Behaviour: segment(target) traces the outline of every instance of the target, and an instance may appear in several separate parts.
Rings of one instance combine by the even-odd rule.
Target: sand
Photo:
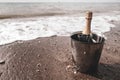
[[[51,37],[39,38],[33,40],[23,41],[18,41],[8,44],[0,46],[0,80],[100,80],[98,79],[105,80],[119,80],[120,78],[120,53],[119,55],[120,49],[120,25],[119,21],[117,22],[112,21],[111,23],[115,24],[118,27],[112,28],[113,29],[109,32],[105,33],[106,37],[107,35],[107,41],[106,39],[105,43],[101,57],[98,68],[98,72],[97,73],[92,75],[88,74],[84,74],[79,72],[76,73],[72,70],[67,68],[73,65],[72,56],[72,51],[70,41],[70,37],[68,36],[55,36]]]

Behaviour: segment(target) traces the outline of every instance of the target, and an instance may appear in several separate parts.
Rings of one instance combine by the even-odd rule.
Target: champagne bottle
[[[86,25],[83,31],[82,30],[82,34],[79,34],[78,37],[80,41],[84,42],[88,42],[88,43],[92,42],[92,38],[91,27],[92,13],[93,12],[87,12],[86,15]]]

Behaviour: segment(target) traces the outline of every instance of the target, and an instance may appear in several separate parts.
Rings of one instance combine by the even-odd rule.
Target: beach
[[[29,79],[36,80],[77,80],[81,79],[86,80],[86,79],[93,80],[118,80],[120,77],[120,57],[119,59],[120,56],[119,51],[120,53],[120,49],[119,42],[120,44],[119,34],[120,28],[118,27],[117,27],[113,29],[109,32],[105,34],[108,38],[105,43],[101,57],[101,58],[98,69],[98,74],[94,75],[88,75],[80,73],[78,73],[74,74],[72,70],[66,70],[67,66],[72,65],[73,65],[72,59],[72,55],[71,53],[72,51],[69,37],[54,37],[38,38],[33,40],[25,41],[16,41],[16,42],[1,46],[0,49],[1,55],[0,53],[0,58],[1,60],[5,60],[5,63],[0,65],[1,80],[10,80],[8,79],[15,80],[31,80]],[[118,26],[120,25],[118,21]],[[113,37],[114,35],[114,39]]]
[[[119,55],[120,49],[120,18],[119,9],[118,7],[114,9],[112,8],[107,11],[104,8],[97,11],[96,9],[92,8],[89,9],[94,11],[94,15],[92,23],[92,31],[96,33],[105,37],[105,42],[100,60],[98,68],[98,72],[95,74],[89,75],[91,74],[84,74],[79,72],[75,72],[73,71],[75,70],[67,68],[74,65],[72,58],[72,52],[70,35],[74,32],[83,30],[83,26],[85,26],[85,21],[84,12],[86,11],[83,7],[84,11],[71,7],[74,9],[70,11],[68,10],[70,9],[63,10],[59,10],[60,6],[57,6],[57,9],[55,6],[55,10],[54,14],[50,15],[46,11],[45,13],[47,14],[42,13],[42,15],[32,16],[31,15],[26,17],[20,16],[20,19],[18,16],[14,15],[16,17],[8,17],[8,16],[3,19],[0,20],[0,41],[0,80],[119,80],[120,78],[120,53]],[[79,11],[83,13],[79,14]],[[74,13],[73,15],[74,11],[76,11],[75,14]],[[58,13],[62,13],[63,14],[58,14]]]

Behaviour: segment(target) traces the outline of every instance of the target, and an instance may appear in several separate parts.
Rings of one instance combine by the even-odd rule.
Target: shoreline
[[[52,16],[55,14],[50,14],[49,17],[47,12],[45,16],[44,14],[43,17],[26,18],[10,19],[4,19],[0,20],[0,25],[1,29],[0,32],[0,36],[1,42],[0,40],[0,45],[5,44],[16,41],[17,40],[29,40],[34,39],[39,37],[43,37],[58,36],[68,36],[74,32],[78,31],[82,31],[83,30],[83,26],[85,26],[85,18],[77,15],[73,16],[72,14],[71,16],[69,15],[67,16],[63,14],[64,15],[60,14],[59,16]],[[99,33],[97,34],[103,35],[101,34],[110,30],[110,28],[115,27],[115,24],[111,24],[114,22],[118,21],[120,16],[120,15],[115,15],[117,16],[95,16],[94,15],[91,27],[92,25],[92,31],[95,33]]]

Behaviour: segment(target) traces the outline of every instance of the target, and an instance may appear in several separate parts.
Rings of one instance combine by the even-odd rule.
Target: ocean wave
[[[40,37],[50,37],[55,35],[60,36],[70,36],[71,34],[72,33],[78,31],[82,31],[85,25],[85,18],[80,16],[50,16],[48,17],[42,17],[27,19],[6,19],[0,20],[0,45],[1,45],[13,42],[17,40],[29,40],[34,39]],[[119,21],[120,19],[120,15],[115,15],[117,16],[97,16],[93,17],[92,24],[92,31],[98,33],[102,34],[103,33],[109,31],[111,27],[115,27],[115,25],[110,22],[117,21]]]

